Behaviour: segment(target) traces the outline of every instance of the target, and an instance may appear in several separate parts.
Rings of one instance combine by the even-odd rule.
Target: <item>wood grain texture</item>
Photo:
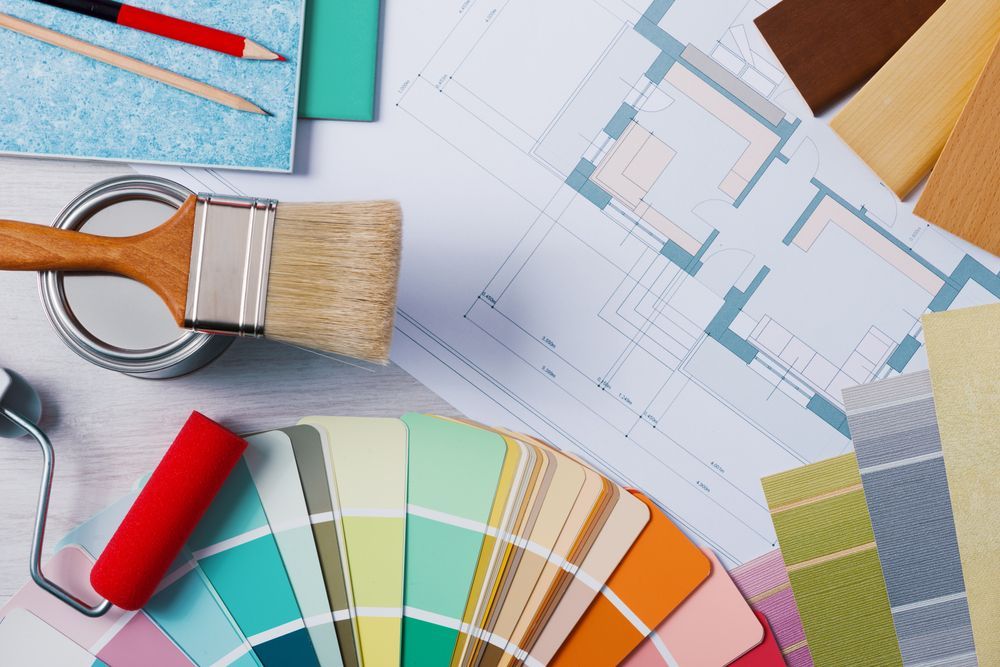
[[[1000,0],[948,0],[831,121],[831,126],[901,199],[909,194],[930,171],[945,145],[1000,35]]]
[[[73,354],[55,334],[41,310],[35,274],[0,272],[0,364],[22,373],[41,394],[44,404],[42,426],[54,441],[56,468],[47,544],[52,546],[65,532],[126,493],[141,476],[153,469],[191,409],[199,410],[237,431],[246,432],[291,425],[307,414],[397,416],[409,410],[457,416],[454,409],[394,365],[376,369],[353,367],[296,349],[265,341],[240,340],[214,364],[190,376],[164,381],[141,380],[96,368]],[[123,165],[0,157],[0,216],[48,224],[75,195],[99,180],[132,172]],[[37,446],[29,440],[0,440],[0,487],[5,491],[0,516],[0,600],[4,603],[28,578],[28,555],[41,462]]]
[[[784,0],[756,19],[755,23],[788,74],[814,113],[819,115],[875,74],[942,4],[944,0]]]
[[[269,115],[265,111],[242,97],[207,84],[119,53],[72,37],[0,12],[0,26],[23,35],[161,83],[194,95],[237,110],[264,115]]]
[[[23,271],[56,270],[74,272],[100,272],[124,276],[147,285],[164,301],[178,326],[184,326],[196,201],[192,194],[172,216],[161,225],[142,234],[128,237],[106,237],[26,223],[0,220],[0,270]]]
[[[1000,154],[1000,47],[997,46],[932,173],[927,186],[915,208],[915,213],[932,223],[996,255],[1000,255]]]

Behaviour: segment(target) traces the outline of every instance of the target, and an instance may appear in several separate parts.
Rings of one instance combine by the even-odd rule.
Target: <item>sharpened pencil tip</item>
[[[277,61],[282,62],[286,62],[287,60],[285,57],[279,54],[278,56],[277,54]]]

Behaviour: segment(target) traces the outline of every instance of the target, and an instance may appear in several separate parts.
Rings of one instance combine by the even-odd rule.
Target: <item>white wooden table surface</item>
[[[47,543],[51,547],[65,532],[128,491],[139,477],[153,468],[189,413],[196,409],[239,432],[286,426],[309,414],[397,416],[412,410],[454,415],[455,410],[396,366],[367,371],[266,341],[240,340],[210,366],[185,377],[169,380],[141,380],[100,369],[80,359],[55,335],[41,308],[35,274],[0,272],[0,365],[20,372],[40,393],[45,407],[41,426],[55,443],[56,467]],[[0,218],[48,224],[71,198],[99,180],[131,171],[125,165],[0,158]],[[0,440],[0,605],[29,579],[28,556],[41,464],[39,448],[29,437],[18,440]]]

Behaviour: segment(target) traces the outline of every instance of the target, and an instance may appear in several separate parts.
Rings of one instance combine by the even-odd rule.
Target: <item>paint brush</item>
[[[391,338],[401,249],[401,212],[396,202],[280,204],[272,200],[193,194],[168,220],[158,227],[137,236],[112,238],[11,221],[0,221],[0,270],[96,272],[121,275],[143,283],[159,295],[180,327],[203,332],[258,337],[376,362],[386,362]]]

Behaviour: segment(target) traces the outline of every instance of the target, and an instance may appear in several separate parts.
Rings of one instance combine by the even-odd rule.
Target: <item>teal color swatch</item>
[[[467,425],[423,415],[409,414],[402,418],[409,430],[408,499],[403,638],[403,664],[409,667],[431,667],[449,665],[482,547],[485,529],[494,500],[507,449],[507,443],[497,434]]]
[[[246,463],[241,459],[234,468],[227,480],[189,539],[188,545],[200,567],[265,667],[290,664],[274,657],[284,652],[296,655],[295,665],[320,667],[277,546]]]
[[[238,653],[241,647],[247,646],[246,639],[233,622],[218,600],[217,595],[198,568],[194,568],[159,590],[144,608],[147,615],[198,665],[214,664]],[[58,548],[72,544],[78,545],[95,558],[100,555],[131,506],[136,494],[129,494],[69,533],[60,542]],[[247,651],[227,664],[239,667],[262,667],[254,652]],[[170,573],[189,565],[190,555],[183,553],[172,566]]]
[[[374,119],[374,104],[380,16],[380,0],[311,0],[307,3],[303,55],[303,66],[299,114],[304,118],[370,121]]]

